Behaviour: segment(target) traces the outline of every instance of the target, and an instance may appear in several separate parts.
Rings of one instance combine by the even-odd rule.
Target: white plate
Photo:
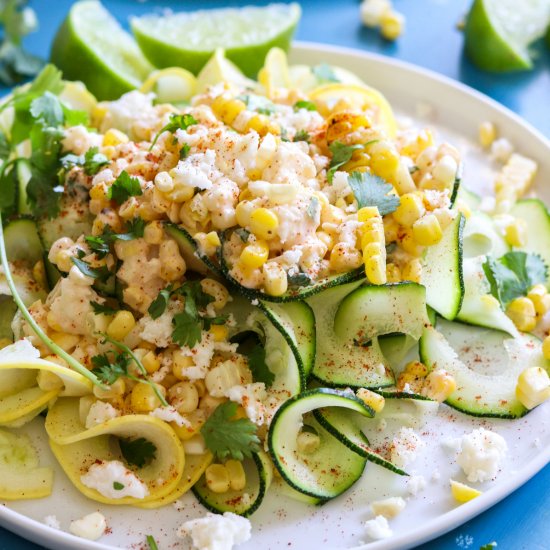
[[[490,507],[522,485],[550,461],[550,426],[547,406],[540,407],[523,419],[515,421],[486,420],[471,418],[442,406],[438,417],[431,421],[421,435],[428,445],[408,471],[424,475],[428,481],[427,490],[409,499],[406,510],[391,523],[394,534],[393,538],[368,544],[369,550],[407,549],[445,533]],[[495,102],[465,86],[425,70],[391,59],[357,51],[315,44],[297,43],[292,53],[292,62],[310,64],[325,62],[347,68],[384,93],[398,112],[416,119],[418,114],[426,118],[420,121],[439,129],[441,134],[459,147],[466,160],[465,184],[475,190],[488,189],[491,182],[491,171],[475,144],[479,122],[490,119],[518,149],[539,161],[541,167],[537,180],[544,199],[550,199],[540,184],[550,180],[550,163],[542,164],[550,155],[550,143],[539,133],[511,112]],[[370,463],[364,476],[348,493],[320,508],[310,508],[273,491],[252,519],[254,536],[249,543],[238,547],[243,550],[286,548],[355,548],[367,540],[362,523],[369,518],[368,503],[386,496],[408,496],[405,479]],[[100,506],[112,530],[96,544],[44,526],[42,520],[46,515],[55,514],[66,531],[71,521],[97,509],[99,505],[80,496],[57,467],[54,493],[50,498],[34,501],[9,503],[7,507],[0,507],[0,524],[28,539],[53,549],[75,549],[142,548],[146,534],[154,535],[160,548],[188,547],[188,543],[178,543],[175,534],[176,526],[190,518],[203,515],[205,510],[189,495],[185,511],[178,512],[171,506],[155,511],[144,511],[124,507]],[[470,503],[458,507],[450,497],[448,478],[462,479],[458,466],[444,450],[441,441],[464,433],[478,426],[489,427],[506,437],[509,447],[508,456],[497,479],[482,486],[484,494]],[[34,440],[43,450],[43,461],[55,464],[38,419],[30,428]]]

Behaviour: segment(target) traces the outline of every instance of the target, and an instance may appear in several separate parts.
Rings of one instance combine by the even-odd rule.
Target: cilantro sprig
[[[370,206],[377,207],[382,216],[392,213],[397,209],[400,203],[399,197],[391,193],[393,186],[378,176],[367,172],[354,172],[349,175],[348,182],[358,204],[358,208],[368,207]]]
[[[122,204],[130,197],[135,196],[139,196],[143,194],[139,180],[135,177],[130,176],[124,169],[109,188],[107,195],[109,199],[115,201],[118,205]]]
[[[242,460],[260,450],[260,441],[257,435],[257,426],[246,418],[235,418],[237,411],[237,404],[228,400],[218,406],[206,421],[200,430],[208,449],[221,460],[231,457],[236,460]]]
[[[110,253],[112,244],[117,240],[127,241],[143,237],[145,228],[145,221],[141,218],[137,217],[127,222],[127,230],[123,233],[115,233],[108,225],[100,236],[89,235],[84,238],[89,247],[96,255],[99,259],[103,258]]]
[[[141,468],[152,461],[156,457],[157,447],[150,441],[142,437],[135,439],[120,438],[118,441],[121,452],[122,455],[128,464]]]
[[[75,166],[79,166],[83,168],[85,173],[90,176],[97,174],[101,168],[109,164],[109,159],[104,154],[100,153],[98,147],[92,147],[83,155],[68,154],[59,159],[65,171]]]
[[[190,114],[172,114],[169,121],[155,136],[150,146],[149,150],[152,150],[162,133],[167,131],[171,133],[175,133],[178,129],[185,130],[190,126],[194,125],[198,123],[196,119]]]
[[[332,154],[332,158],[327,173],[327,179],[328,183],[332,183],[335,172],[348,162],[351,160],[354,151],[362,149],[375,142],[378,140],[372,140],[364,144],[356,144],[348,145],[336,140],[328,146]]]

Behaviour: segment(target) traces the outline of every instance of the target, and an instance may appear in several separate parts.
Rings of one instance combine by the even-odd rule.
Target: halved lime
[[[550,2],[546,0],[475,0],[466,20],[465,33],[465,45],[466,51],[472,60],[481,68],[485,70],[499,72],[530,69],[533,65],[528,48],[536,40],[542,37],[550,21]]]
[[[153,68],[143,55],[131,35],[127,33],[102,5],[97,0],[86,0],[73,5],[67,17],[58,31],[54,40],[51,52],[51,61],[62,70],[65,79],[82,81],[99,100],[115,99],[125,92],[138,88]]]
[[[164,16],[153,14],[132,18],[131,26],[135,36],[144,54],[156,67],[181,66],[197,74],[207,62],[217,48],[223,48],[228,59],[232,61],[248,76],[255,77],[262,66],[267,53],[273,46],[288,49],[301,13],[299,5],[295,4],[273,4],[263,7],[223,8],[225,9],[179,13]]]

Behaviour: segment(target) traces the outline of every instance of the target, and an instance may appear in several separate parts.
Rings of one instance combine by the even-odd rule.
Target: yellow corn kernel
[[[107,334],[112,338],[119,341],[123,340],[135,326],[136,322],[132,313],[123,309],[122,311],[117,312],[107,329]]]
[[[550,308],[550,296],[544,284],[539,284],[532,287],[528,292],[527,297],[533,302],[536,312],[538,316],[543,316]]]
[[[182,350],[177,349],[173,351],[172,356],[172,371],[175,377],[180,380],[184,380],[187,378],[186,373],[188,368],[193,366],[194,364],[192,357],[184,354]]]
[[[13,343],[9,338],[0,338],[0,349],[2,349]]]
[[[421,282],[422,274],[422,265],[421,261],[417,258],[409,261],[402,270],[402,276],[403,280],[419,283]]]
[[[376,285],[381,285],[387,282],[385,266],[385,260],[379,255],[375,255],[373,256],[369,256],[364,258],[365,274],[370,283]]]
[[[235,209],[235,214],[237,222],[241,227],[245,227],[249,225],[252,212],[254,211],[254,205],[249,201],[243,201],[238,203]]]
[[[220,238],[217,232],[216,231],[212,231],[208,233],[207,233],[205,237],[205,241],[209,247],[216,248],[221,246],[221,243]]]
[[[428,375],[429,371],[428,367],[420,361],[411,361],[405,365],[403,372],[407,373],[419,378],[424,378]]]
[[[338,140],[342,140],[351,133],[362,128],[369,128],[373,125],[371,121],[366,115],[346,110],[340,110],[330,115],[327,120],[327,127],[326,136],[328,143]]]
[[[105,389],[94,385],[92,392],[93,391],[94,396],[100,399],[115,399],[125,394],[126,388],[126,384],[123,378],[119,378],[111,385]]]
[[[250,180],[255,181],[260,180],[262,176],[262,172],[263,171],[258,168],[252,168],[247,170],[247,176]]]
[[[162,243],[164,235],[162,224],[160,221],[153,221],[148,223],[145,227],[143,236],[146,243],[152,245],[159,245]]]
[[[465,503],[470,501],[476,498],[482,494],[482,492],[478,490],[460,482],[450,479],[451,493],[455,500],[460,503]]]
[[[380,30],[383,37],[388,40],[393,41],[403,34],[405,25],[405,17],[400,13],[390,9],[385,11],[382,15],[380,22],[381,23]]]
[[[246,485],[246,477],[244,469],[242,462],[235,460],[226,460],[225,466],[228,472],[230,481],[230,485],[231,489],[236,491],[240,491],[244,489]]]
[[[211,107],[216,116],[222,120],[226,125],[231,125],[239,114],[246,109],[246,104],[241,100],[234,98],[230,98],[221,94],[213,100]]]
[[[247,123],[246,128],[248,130],[254,130],[262,137],[269,133],[277,135],[281,134],[280,133],[280,128],[277,124],[270,121],[269,117],[263,114],[257,114],[252,117]]]
[[[443,369],[436,369],[427,376],[423,387],[421,393],[426,396],[436,401],[441,402],[445,401],[456,389],[457,386],[456,381],[452,375]]]
[[[428,129],[424,129],[417,135],[415,139],[410,141],[403,146],[400,151],[401,155],[409,157],[412,159],[416,159],[425,149],[434,145],[434,140],[433,133]]]
[[[104,182],[95,184],[90,190],[90,199],[102,201],[108,201],[107,192],[107,187]]]
[[[75,348],[79,341],[80,337],[77,335],[69,334],[61,332],[54,332],[49,336],[53,341],[65,351],[70,353]]]
[[[249,224],[251,230],[259,239],[270,240],[276,236],[279,223],[278,219],[275,213],[265,208],[257,208],[251,212]]]
[[[417,243],[422,246],[432,246],[436,244],[441,240],[443,233],[437,217],[433,214],[428,214],[416,221],[412,226],[413,236]]]
[[[174,181],[170,174],[165,171],[163,171],[156,174],[154,180],[155,185],[158,190],[163,193],[167,193],[171,192],[174,188]]]
[[[104,134],[103,139],[103,146],[115,146],[129,142],[129,138],[126,134],[115,128],[111,128]]]
[[[98,128],[101,124],[104,118],[108,111],[107,106],[103,103],[98,103],[92,108],[91,117],[92,127]]]
[[[175,240],[166,240],[161,243],[159,250],[159,257],[161,264],[160,275],[164,280],[172,282],[181,278],[186,273],[186,263],[180,253],[178,245]]]
[[[229,298],[229,294],[227,290],[224,285],[214,279],[208,278],[200,280],[200,284],[203,292],[211,296],[214,300],[212,303],[215,309],[220,310],[224,308],[227,303]]]
[[[266,242],[261,240],[258,240],[254,243],[247,244],[243,249],[240,255],[240,260],[243,266],[250,269],[260,268],[267,261],[269,254],[269,248]]]
[[[199,400],[199,395],[196,386],[192,382],[186,381],[182,381],[172,386],[167,392],[167,396],[172,406],[174,406],[180,414],[187,414],[193,412],[198,408]]]
[[[199,409],[198,409],[186,414],[185,417],[191,425],[178,426],[176,423],[170,423],[179,438],[184,441],[188,440],[199,433],[206,420],[206,415],[204,411]]]
[[[150,203],[145,202],[141,203],[137,209],[137,215],[145,221],[152,221],[157,220],[162,218],[162,213],[156,211]]]
[[[489,121],[485,121],[480,124],[478,133],[479,137],[479,141],[480,145],[484,148],[489,148],[496,138],[497,134],[495,125]]]
[[[495,190],[497,203],[505,199],[512,199],[512,202],[523,195],[529,188],[536,174],[538,167],[537,163],[533,160],[515,153],[511,156],[496,178],[495,183]]]
[[[401,160],[398,169],[397,169],[392,182],[395,188],[399,195],[403,195],[407,193],[413,192],[416,190],[416,186],[410,172],[407,164]]]
[[[47,323],[49,327],[56,331],[62,332],[62,328],[57,320],[56,316],[52,313],[54,312],[49,311],[47,315]]]
[[[364,245],[362,251],[363,249],[363,257],[368,258],[372,256],[383,256],[384,251],[383,246],[380,242],[371,242]]]
[[[385,240],[386,243],[389,243],[397,241],[399,236],[399,225],[395,219],[392,216],[388,216],[383,219],[383,228]]]
[[[146,370],[148,374],[152,374],[159,370],[161,363],[159,358],[156,353],[152,351],[148,351],[141,359],[141,361]]]
[[[521,403],[528,409],[532,409],[541,404],[545,401],[550,398],[550,378],[546,370],[540,367],[531,367],[526,369],[519,375],[516,390],[516,396]]]
[[[396,264],[392,263],[388,263],[386,266],[386,278],[388,283],[395,283],[400,282],[402,278],[400,268]]]
[[[285,270],[277,262],[268,262],[263,265],[262,269],[264,277],[264,289],[266,293],[271,296],[280,296],[286,292],[288,288],[288,279]]]
[[[518,247],[524,247],[527,243],[527,224],[525,220],[517,218],[506,226],[504,236],[507,243],[511,246]]]
[[[371,157],[370,165],[373,173],[387,180],[392,179],[398,168],[400,163],[400,157],[393,145],[386,141],[378,141],[369,146],[368,152]]]
[[[420,218],[425,214],[425,208],[421,196],[415,193],[406,193],[400,197],[400,204],[393,214],[393,218],[400,224],[406,227],[410,227]]]
[[[120,207],[118,211],[118,215],[125,220],[130,220],[136,217],[136,212],[139,206],[139,203],[135,197],[131,197],[125,201]]]
[[[39,370],[37,377],[37,385],[41,390],[46,392],[63,388],[64,384],[63,380],[55,374],[51,372],[43,370]]]
[[[326,246],[327,250],[329,250],[333,248],[334,244],[334,238],[328,233],[324,231],[318,231],[316,234],[317,239],[318,239]]]
[[[210,328],[209,332],[213,335],[214,341],[219,342],[225,341],[227,338],[228,334],[228,330],[226,326],[224,325],[212,325]]]
[[[448,208],[437,208],[432,212],[436,217],[442,229],[445,230],[452,222],[456,218],[457,212]],[[466,219],[470,218],[471,212],[466,204],[461,201],[461,205],[457,205],[457,210],[463,214]],[[462,208],[463,205],[466,208]],[[457,203],[459,202],[457,199]]]
[[[535,306],[529,298],[525,297],[519,297],[510,302],[507,308],[506,313],[514,323],[518,330],[525,332],[531,332],[535,327],[537,322]]]
[[[68,250],[62,250],[57,253],[55,259],[55,263],[60,270],[64,272],[68,272],[74,264],[73,264],[72,260],[73,254]]]
[[[361,254],[358,250],[346,243],[340,242],[335,245],[331,252],[329,261],[330,269],[336,272],[343,272],[352,270],[360,266],[362,262]]]
[[[356,396],[368,406],[373,409],[375,413],[380,413],[383,409],[385,405],[385,398],[382,396],[374,392],[364,388],[360,388],[356,393]]]
[[[300,453],[305,454],[312,454],[317,451],[320,446],[321,441],[319,435],[315,433],[310,431],[303,430],[298,433],[297,439],[297,448]]]
[[[139,413],[148,413],[161,406],[161,403],[152,386],[145,383],[137,383],[133,388],[130,395],[130,405],[133,411]],[[157,388],[162,392],[165,391],[163,387],[157,384]]]
[[[376,217],[380,217],[380,213],[377,207],[363,207],[357,211],[358,222],[365,222],[370,219]]]
[[[221,464],[212,464],[205,469],[205,478],[207,486],[212,492],[220,494],[229,491],[230,487],[230,479],[229,472],[225,466]]]

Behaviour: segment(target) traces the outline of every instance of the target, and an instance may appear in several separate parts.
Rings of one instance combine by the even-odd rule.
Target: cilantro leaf
[[[65,120],[63,109],[59,98],[47,90],[43,95],[33,100],[30,107],[30,113],[35,120],[43,122],[47,126],[55,127],[63,125]]]
[[[332,154],[332,157],[327,174],[327,179],[329,183],[331,183],[335,172],[342,166],[351,160],[354,151],[365,147],[361,144],[347,145],[339,141],[335,141],[330,144],[329,148]]]
[[[287,273],[288,286],[293,287],[297,287],[308,286],[313,283],[312,279],[305,273],[299,272],[291,275]]]
[[[133,440],[122,438],[119,439],[119,444],[122,455],[129,465],[134,465],[141,468],[154,459],[156,456],[157,447],[150,441],[142,437]]]
[[[237,460],[242,460],[246,457],[250,457],[255,452],[260,451],[260,441],[256,433],[258,428],[247,418],[234,419],[237,410],[237,404],[231,401],[227,401],[219,405],[214,411],[201,428],[201,433],[209,450],[222,460],[230,457]]]
[[[160,317],[165,311],[167,307],[171,294],[172,288],[170,284],[168,287],[160,291],[149,307],[148,312],[152,319],[156,319]]]
[[[94,279],[97,279],[101,281],[106,281],[112,274],[105,265],[98,268],[92,268],[89,263],[80,258],[72,257],[71,260],[83,274]]]
[[[95,367],[91,370],[101,382],[110,385],[114,384],[119,378],[128,374],[128,369],[130,362],[130,358],[126,355],[121,353],[116,355],[112,361],[108,358],[107,354],[96,355],[91,358],[92,364]]]
[[[268,388],[274,383],[275,376],[271,371],[266,363],[266,354],[265,349],[260,342],[256,342],[251,348],[245,348],[242,352],[248,359],[248,365],[252,374],[254,382],[263,382]]]
[[[130,196],[139,196],[143,194],[139,180],[135,177],[131,177],[124,169],[109,188],[107,195],[109,199],[113,200],[120,205],[126,201]]]
[[[91,176],[97,174],[101,168],[110,162],[106,156],[99,152],[99,147],[92,147],[83,155],[68,154],[62,157],[60,160],[64,168],[67,170],[75,166],[82,166],[86,174]]]
[[[198,316],[191,315],[185,311],[175,315],[173,319],[174,331],[173,329],[172,338],[175,343],[181,346],[185,346],[192,347],[201,340],[201,323]]]
[[[127,231],[124,233],[112,233],[112,240],[120,240],[127,241],[143,237],[145,228],[145,221],[138,216],[127,222]]]
[[[378,176],[365,172],[352,172],[348,179],[348,183],[352,190],[358,204],[358,208],[369,207],[377,207],[382,216],[386,215],[395,211],[400,203],[399,197],[390,193],[394,187]]]
[[[309,111],[317,111],[317,107],[316,107],[315,103],[312,102],[307,100],[300,100],[295,103],[293,107],[295,111],[297,111],[301,109],[305,109]]]
[[[293,141],[296,142],[300,141],[304,141],[309,144],[310,138],[310,134],[305,130],[302,129],[297,131],[294,137]]]
[[[331,66],[325,63],[322,63],[311,68],[312,72],[317,78],[320,83],[336,83],[341,81],[335,74]]]
[[[548,275],[548,267],[539,255],[519,251],[507,252],[499,260],[489,257],[482,266],[491,288],[491,293],[501,304],[505,308],[507,304],[516,298],[526,295],[529,289],[533,286],[540,283],[546,283]]]
[[[152,535],[147,535],[146,538],[147,543],[149,547],[149,550],[158,550],[158,547],[154,538]]]
[[[247,230],[244,228],[238,228],[234,230],[237,235],[238,235],[242,242],[247,243],[251,233]]]
[[[94,313],[99,314],[113,315],[119,310],[105,304],[101,304],[98,302],[93,301],[89,303],[91,305],[94,312]]]
[[[186,143],[185,142],[180,150],[179,156],[180,160],[182,160],[186,158],[189,154],[190,150],[190,146]]]
[[[202,321],[204,330],[209,330],[212,325],[224,325],[229,318],[229,314],[225,314],[212,317],[208,317],[206,316],[202,317]]]
[[[96,255],[100,259],[105,257],[110,251],[110,246],[108,242],[101,236],[86,236],[85,240],[89,247]]]
[[[177,131],[178,129],[185,130],[190,126],[198,124],[197,120],[190,114],[171,114],[170,121],[158,132],[154,138],[149,150],[153,148],[162,133],[166,131],[173,133]]]

